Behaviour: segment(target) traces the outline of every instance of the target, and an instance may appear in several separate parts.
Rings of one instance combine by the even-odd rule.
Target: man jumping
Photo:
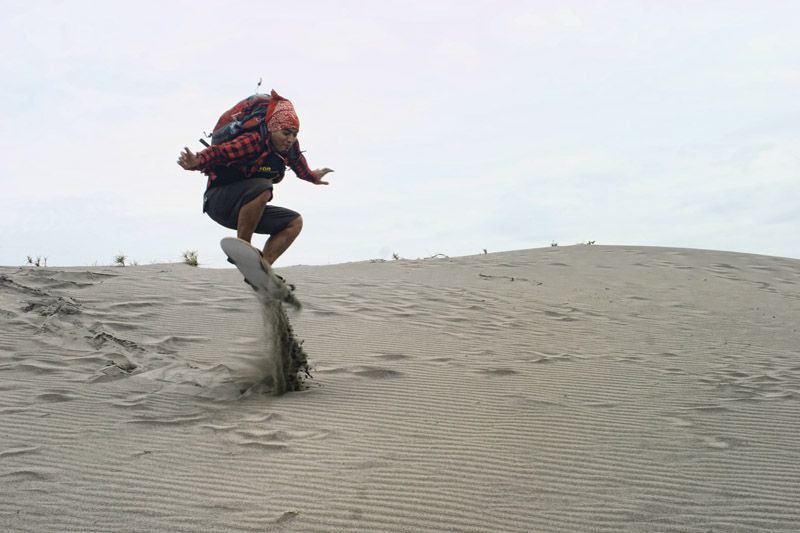
[[[273,185],[282,180],[287,166],[301,179],[317,185],[329,185],[321,179],[332,170],[328,168],[311,170],[298,145],[299,120],[291,102],[272,91],[270,106],[264,121],[267,127],[242,134],[225,143],[215,144],[195,154],[186,146],[180,155],[177,163],[186,170],[199,170],[208,176],[207,187],[204,195],[203,210],[211,219],[227,228],[236,230],[238,238],[250,242],[254,233],[269,235],[261,255],[270,266],[284,253],[300,233],[303,224],[301,215],[293,210],[268,204],[273,198]]]

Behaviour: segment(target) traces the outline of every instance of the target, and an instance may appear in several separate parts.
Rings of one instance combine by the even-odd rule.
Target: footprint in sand
[[[283,450],[289,448],[294,441],[303,441],[316,440],[325,438],[329,435],[329,431],[319,430],[291,430],[260,427],[241,429],[236,429],[228,433],[229,439],[238,445],[246,447],[253,447],[276,451]]]
[[[71,394],[63,392],[48,392],[36,396],[37,400],[42,402],[53,403],[63,402],[75,400],[77,397]]]
[[[398,377],[402,375],[402,373],[394,370],[378,367],[362,367],[353,371],[353,374],[363,377],[378,379],[384,379]]]
[[[705,446],[713,449],[722,450],[730,448],[733,442],[728,442],[720,438],[711,436],[704,436],[701,440]]]
[[[388,361],[394,361],[406,359],[410,357],[404,354],[398,353],[385,353],[381,354],[378,354],[375,356]]]
[[[0,460],[8,457],[15,456],[37,452],[41,448],[38,446],[28,446],[26,447],[11,448],[4,450],[0,451]]]
[[[481,373],[491,376],[501,376],[499,377],[514,375],[518,374],[519,372],[513,369],[509,368],[489,368],[478,371]]]
[[[691,427],[695,424],[689,420],[684,418],[671,416],[666,416],[668,417],[664,417],[664,420],[671,425],[677,427]]]
[[[316,371],[323,374],[336,374],[347,373],[362,377],[376,379],[385,379],[399,377],[404,373],[383,367],[366,366],[348,367],[317,367]]]
[[[19,483],[37,481],[47,481],[53,476],[48,472],[30,469],[25,470],[17,470],[2,474],[0,474],[0,478],[2,478],[7,482],[15,482]]]

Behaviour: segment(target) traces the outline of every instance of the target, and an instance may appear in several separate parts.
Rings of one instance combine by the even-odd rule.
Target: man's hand
[[[193,170],[198,167],[200,162],[198,157],[194,153],[190,151],[188,147],[185,147],[183,153],[182,151],[177,162],[181,167],[187,170]]]
[[[328,185],[328,181],[322,181],[322,178],[329,172],[334,172],[329,168],[320,168],[311,171],[311,175],[314,176],[314,180],[312,183],[315,185]]]
[[[311,175],[315,178],[314,179],[313,183],[317,185],[327,185],[330,183],[321,179],[328,173],[335,172],[331,169],[327,168],[323,168],[321,169],[316,169],[311,171]]]

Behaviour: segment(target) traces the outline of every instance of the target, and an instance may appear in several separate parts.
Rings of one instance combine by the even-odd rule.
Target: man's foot
[[[295,285],[290,283],[286,282],[285,278],[277,274],[274,275],[287,286],[289,287],[291,291],[295,291]]]
[[[286,282],[285,278],[278,274],[273,271],[270,266],[270,268],[269,269],[265,269],[265,271],[271,271],[271,273],[293,292],[295,291],[295,285]],[[266,264],[268,267],[269,265],[263,257],[263,253],[262,256],[262,263]]]

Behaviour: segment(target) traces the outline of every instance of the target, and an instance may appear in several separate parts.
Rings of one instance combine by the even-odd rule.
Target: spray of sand
[[[302,342],[297,339],[294,333],[287,314],[282,304],[278,301],[268,297],[258,296],[259,305],[263,321],[265,362],[266,361],[264,383],[274,394],[278,395],[288,392],[302,390],[307,379],[311,378],[310,371],[307,360],[307,356],[302,347]]]

